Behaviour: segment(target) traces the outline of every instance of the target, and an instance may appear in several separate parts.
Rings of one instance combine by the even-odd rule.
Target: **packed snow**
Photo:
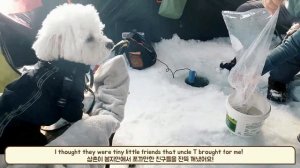
[[[125,117],[114,138],[114,145],[119,146],[127,145],[168,146],[264,146],[291,146],[295,147],[297,153],[296,160],[300,159],[300,147],[296,137],[300,132],[300,102],[296,102],[292,101],[285,105],[281,105],[271,102],[271,113],[270,117],[266,119],[261,132],[258,136],[247,138],[240,137],[233,134],[229,131],[225,123],[226,113],[225,104],[227,96],[234,91],[227,82],[228,71],[219,69],[220,62],[231,60],[235,55],[228,38],[220,38],[205,42],[193,40],[185,41],[175,35],[171,40],[163,40],[159,43],[155,44],[155,49],[158,55],[158,59],[166,63],[173,70],[184,68],[189,68],[196,71],[198,76],[207,77],[211,81],[209,85],[203,88],[194,88],[184,83],[189,71],[180,71],[175,74],[175,78],[173,80],[171,73],[166,71],[166,67],[162,64],[158,62],[153,66],[144,70],[138,70],[130,69],[130,92],[125,110]],[[300,162],[295,165],[238,165],[234,166],[230,165],[191,165],[187,166],[173,165],[166,166],[160,165],[137,165],[136,168],[169,167],[206,168],[227,168],[231,167],[244,168],[254,167],[265,168],[295,168],[300,166]],[[267,88],[267,81],[268,75],[264,75],[258,87],[257,91],[265,96]],[[121,166],[111,166],[114,167],[123,167]]]

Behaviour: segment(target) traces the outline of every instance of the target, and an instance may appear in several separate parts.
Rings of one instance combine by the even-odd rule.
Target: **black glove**
[[[220,68],[229,70],[230,71],[236,64],[236,56],[234,59],[227,63],[225,62],[224,64],[223,62],[220,64]]]

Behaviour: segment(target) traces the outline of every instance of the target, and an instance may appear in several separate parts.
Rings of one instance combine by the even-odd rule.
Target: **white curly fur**
[[[107,57],[110,52],[110,49],[106,48],[106,44],[112,41],[103,34],[104,24],[100,21],[99,14],[93,5],[69,4],[64,4],[57,7],[51,11],[43,22],[42,27],[38,33],[37,38],[32,47],[34,49],[37,56],[40,60],[51,61],[60,58],[71,61],[91,65],[100,64]]]

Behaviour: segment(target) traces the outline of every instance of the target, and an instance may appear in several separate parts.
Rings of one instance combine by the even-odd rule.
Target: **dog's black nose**
[[[106,48],[108,49],[112,49],[114,47],[114,43],[113,42],[110,42],[106,43]]]

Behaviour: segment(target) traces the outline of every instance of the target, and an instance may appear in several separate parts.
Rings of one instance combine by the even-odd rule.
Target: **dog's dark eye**
[[[94,36],[90,35],[86,40],[86,42],[93,42],[95,40]]]

